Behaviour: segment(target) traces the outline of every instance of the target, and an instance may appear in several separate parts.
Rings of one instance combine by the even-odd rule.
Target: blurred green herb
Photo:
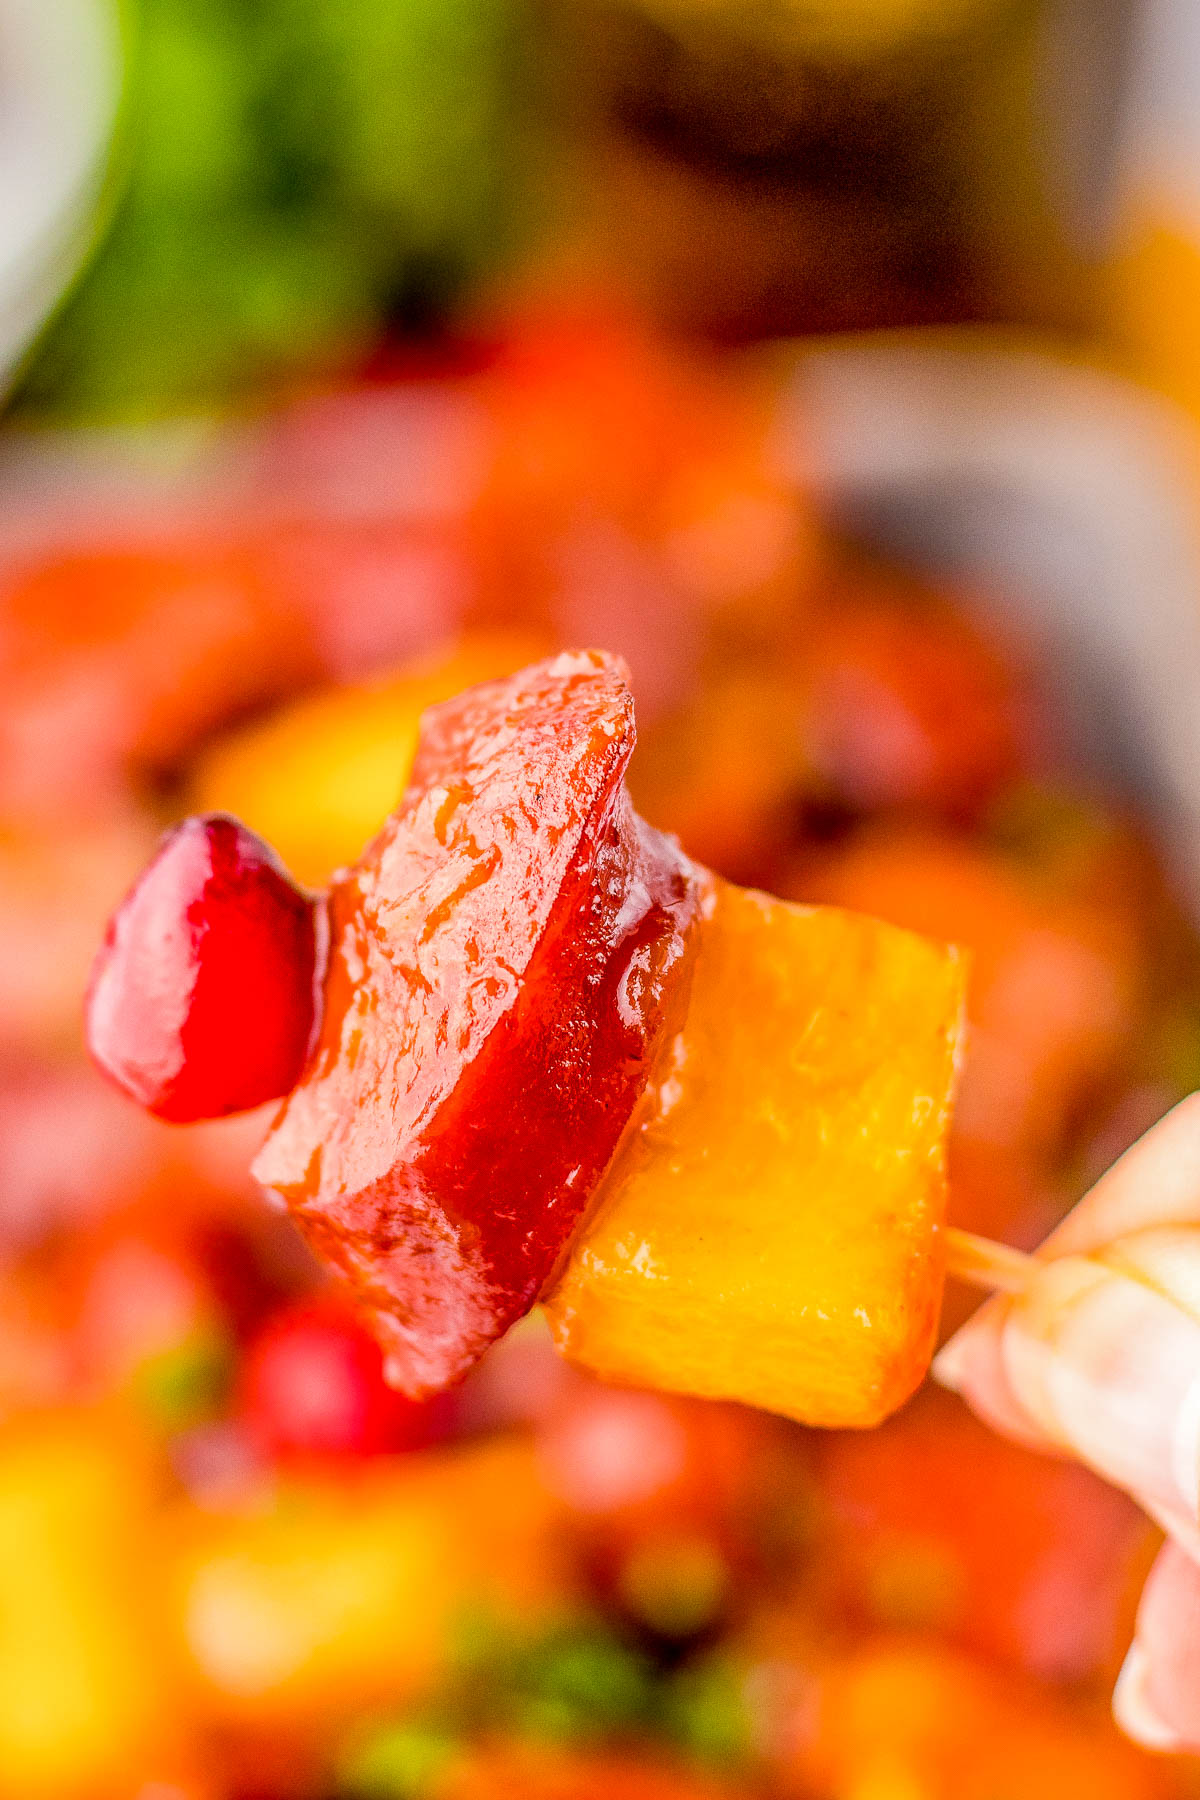
[[[218,1412],[227,1398],[234,1367],[234,1349],[227,1335],[219,1330],[199,1329],[178,1343],[143,1360],[133,1375],[134,1396],[157,1429],[173,1432],[182,1431],[205,1421]]]
[[[496,250],[504,229],[510,180],[519,0],[138,0],[130,6],[128,101],[113,177],[120,185],[111,227],[29,362],[18,400],[24,408],[72,416],[135,417],[212,403],[306,367],[361,355],[396,310],[440,301]]]
[[[482,1612],[462,1621],[451,1656],[452,1673],[426,1713],[373,1728],[354,1740],[343,1761],[338,1792],[366,1800],[403,1800],[425,1790],[462,1744],[490,1738],[521,1738],[565,1747],[590,1749],[635,1739],[709,1769],[736,1770],[749,1763],[754,1749],[741,1669],[725,1657],[707,1653],[701,1661],[657,1656],[598,1615],[575,1613],[531,1630]]]
[[[453,1761],[460,1748],[460,1740],[436,1722],[415,1719],[387,1722],[363,1732],[344,1754],[337,1775],[337,1792],[355,1800],[417,1800],[426,1793]]]
[[[698,1663],[686,1664],[675,1673],[664,1688],[662,1712],[664,1734],[691,1760],[718,1770],[735,1770],[749,1761],[753,1751],[752,1723],[745,1695],[744,1672],[726,1657],[715,1654]]]
[[[618,1737],[651,1727],[656,1708],[656,1669],[652,1658],[600,1617],[580,1612],[551,1621],[532,1631],[483,1613],[462,1619],[452,1653],[453,1676],[448,1704],[455,1716],[477,1728],[502,1728],[522,1736],[576,1743]]]
[[[576,1744],[632,1735],[652,1728],[656,1709],[655,1672],[652,1662],[603,1623],[581,1620],[552,1630],[518,1650],[509,1667],[500,1704],[510,1727],[520,1735]]]
[[[1048,783],[1024,781],[1008,789],[994,805],[984,823],[984,836],[992,847],[1021,867],[1025,873],[1053,887],[1061,887],[1088,870],[1120,827],[1119,818],[1099,796],[1071,791]]]
[[[649,1629],[667,1640],[682,1641],[706,1629],[717,1619],[730,1594],[730,1569],[716,1546],[703,1537],[673,1535],[647,1545],[628,1560],[621,1572],[619,1586],[621,1600],[632,1616]]]

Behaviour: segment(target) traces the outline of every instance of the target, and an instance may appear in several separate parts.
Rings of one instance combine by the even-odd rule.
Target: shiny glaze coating
[[[646,1083],[654,1048],[683,1005],[697,889],[694,871],[674,845],[636,819],[622,783],[636,734],[623,664],[591,652],[565,654],[427,712],[412,780],[399,809],[356,866],[335,883],[329,898],[330,952],[323,1027],[314,1058],[254,1166],[259,1180],[285,1197],[316,1250],[350,1278],[376,1318],[395,1382],[416,1397],[452,1383],[536,1299],[556,1267]]]
[[[313,898],[299,890],[268,846],[231,817],[208,815],[188,818],[166,835],[157,853],[113,916],[94,966],[86,1006],[85,1032],[89,1051],[101,1070],[138,1103],[165,1120],[182,1123],[244,1111],[285,1094],[299,1077],[312,1039],[322,920]]]

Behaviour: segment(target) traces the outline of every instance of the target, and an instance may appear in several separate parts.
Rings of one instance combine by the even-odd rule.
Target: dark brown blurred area
[[[962,0],[954,7],[838,8],[781,0],[750,6],[677,0],[541,0],[542,73],[553,142],[544,160],[548,185],[559,192],[554,231],[560,257],[566,212],[577,257],[623,275],[633,298],[669,326],[725,339],[988,320],[1077,330],[1090,322],[1096,306],[1096,215],[1104,206],[1112,155],[1111,127],[1129,43],[1129,0]]]

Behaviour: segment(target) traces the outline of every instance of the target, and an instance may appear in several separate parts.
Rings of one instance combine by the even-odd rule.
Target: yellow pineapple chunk
[[[932,1353],[944,1272],[939,1236],[945,1197],[945,1147],[962,1014],[965,965],[957,952],[867,917],[831,908],[798,906],[717,881],[709,896],[684,1027],[664,1053],[645,1107],[623,1141],[546,1309],[558,1346],[568,1357],[605,1378],[746,1402],[822,1426],[869,1426],[893,1411],[919,1383]]]

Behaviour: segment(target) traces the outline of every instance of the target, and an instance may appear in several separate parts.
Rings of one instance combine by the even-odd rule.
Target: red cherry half
[[[88,1048],[102,1071],[143,1107],[165,1120],[185,1123],[249,1109],[289,1092],[302,1072],[313,1035],[319,962],[319,904],[296,886],[270,848],[233,818],[211,815],[189,818],[173,829],[113,917],[95,963],[87,999],[85,1029]]]
[[[452,1419],[445,1395],[426,1402],[410,1401],[386,1385],[382,1348],[352,1306],[334,1296],[318,1296],[284,1309],[268,1321],[248,1348],[240,1386],[242,1417],[253,1439],[273,1458],[338,1458],[421,1448],[445,1436]]]

